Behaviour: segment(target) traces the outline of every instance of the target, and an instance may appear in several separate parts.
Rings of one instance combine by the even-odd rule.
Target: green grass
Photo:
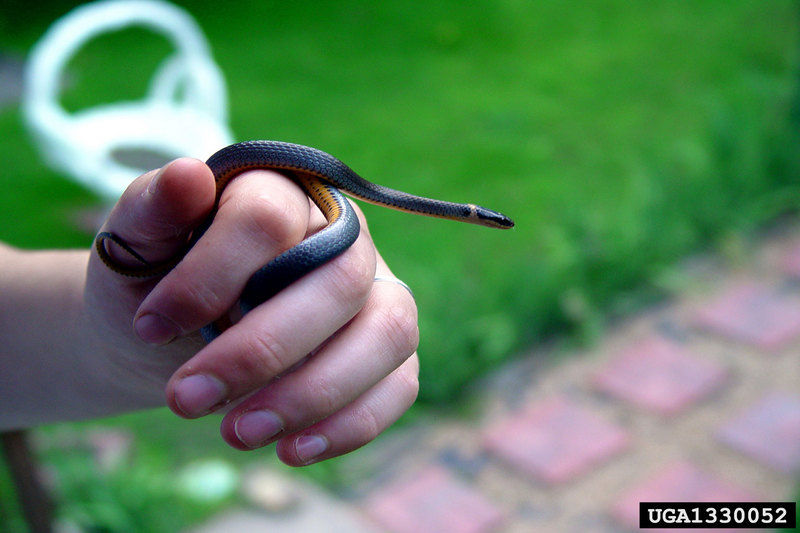
[[[503,232],[423,218],[365,206],[373,236],[395,273],[414,289],[420,309],[423,402],[451,401],[472,380],[534,343],[564,334],[592,339],[610,316],[628,313],[673,287],[672,265],[687,254],[746,236],[799,204],[796,81],[798,22],[795,1],[707,0],[694,2],[554,1],[326,2],[186,2],[204,29],[229,83],[232,127],[239,139],[270,138],[309,144],[333,153],[370,180],[414,193],[481,204],[505,212],[518,221],[515,230]],[[93,205],[93,197],[43,167],[21,126],[17,108],[0,109],[1,160],[0,239],[24,246],[87,246],[91,239],[64,222],[75,210]],[[139,31],[129,31],[91,44],[72,65],[64,102],[70,109],[142,95],[150,72],[169,47]],[[59,2],[43,2],[36,10],[0,8],[0,51],[25,53],[53,18],[63,12]]]
[[[788,120],[793,95],[797,29],[794,2],[710,1],[681,4],[670,2],[506,2],[470,3],[318,2],[314,4],[258,2],[222,8],[216,2],[194,2],[191,9],[207,33],[230,87],[231,121],[238,138],[274,138],[317,146],[340,157],[369,179],[414,193],[486,205],[514,216],[518,226],[510,232],[500,232],[365,207],[376,242],[398,276],[414,288],[421,311],[422,400],[449,400],[470,380],[531,343],[569,331],[590,335],[610,313],[624,311],[659,292],[672,262],[733,232],[754,228],[796,203],[796,164]],[[0,201],[0,238],[25,246],[88,245],[89,239],[62,222],[71,209],[90,204],[90,196],[43,168],[21,128],[15,107],[0,113],[0,128],[6,140],[0,148],[7,170],[0,179],[8,192]],[[131,30],[91,43],[72,65],[64,102],[69,109],[142,95],[150,72],[168,50],[165,40]],[[33,19],[12,10],[0,16],[0,47],[23,54],[61,8],[44,5]]]

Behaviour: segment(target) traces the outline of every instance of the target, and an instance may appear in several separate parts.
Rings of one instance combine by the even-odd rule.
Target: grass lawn
[[[365,207],[375,241],[397,275],[414,288],[420,310],[423,401],[449,401],[473,379],[533,343],[569,332],[592,338],[610,315],[628,312],[672,288],[671,265],[692,251],[736,240],[797,205],[799,156],[795,131],[798,21],[795,1],[712,0],[679,2],[580,1],[358,2],[194,2],[186,5],[202,25],[229,83],[232,127],[239,139],[270,138],[312,145],[334,154],[371,181],[426,196],[478,203],[507,213],[518,222],[514,231],[503,232]],[[63,222],[73,211],[96,203],[88,193],[58,177],[40,163],[12,106],[0,110],[0,158],[6,165],[0,176],[0,239],[22,246],[87,246],[92,238]],[[64,102],[69,109],[142,95],[150,72],[169,47],[141,31],[127,31],[92,44],[72,64]],[[0,52],[24,54],[63,7],[52,0],[34,10],[0,8]]]

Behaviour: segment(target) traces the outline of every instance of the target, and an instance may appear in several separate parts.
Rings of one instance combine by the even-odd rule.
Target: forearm
[[[94,417],[137,407],[134,392],[127,386],[121,387],[120,370],[115,368],[113,355],[98,341],[97,336],[89,326],[84,304],[84,290],[88,253],[84,251],[57,251],[25,252],[0,245],[0,406],[0,430],[55,421]]]

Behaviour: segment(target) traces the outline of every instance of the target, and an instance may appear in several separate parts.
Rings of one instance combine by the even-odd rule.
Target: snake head
[[[511,218],[503,214],[493,210],[472,204],[468,204],[471,210],[470,217],[470,221],[476,224],[501,229],[508,229],[514,227],[515,223]]]

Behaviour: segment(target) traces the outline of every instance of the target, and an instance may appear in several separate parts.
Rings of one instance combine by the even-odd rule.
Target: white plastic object
[[[211,57],[210,50],[198,25],[185,11],[171,4],[157,0],[109,0],[87,4],[77,8],[54,23],[32,50],[26,66],[23,111],[26,122],[48,164],[72,177],[110,202],[115,201],[133,179],[149,169],[120,161],[117,157],[122,152],[164,153],[165,159],[188,156],[205,159],[220,148],[231,143],[233,138],[227,123],[227,93],[223,76]],[[83,45],[100,34],[119,30],[132,25],[142,26],[164,35],[175,48],[174,53],[164,60],[151,78],[147,95],[142,100],[119,102],[68,113],[59,102],[63,71],[71,58]]]

